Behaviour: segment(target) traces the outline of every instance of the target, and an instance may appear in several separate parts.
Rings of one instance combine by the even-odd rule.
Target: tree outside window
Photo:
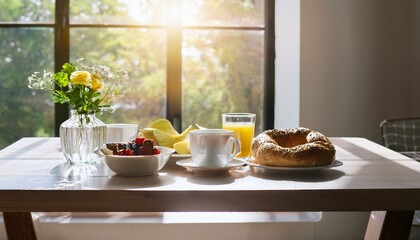
[[[273,111],[266,103],[274,100],[271,94],[267,92],[267,83],[273,84],[274,79],[269,79],[273,70],[267,67],[274,58],[268,58],[267,39],[274,36],[267,27],[275,21],[267,22],[267,4],[274,5],[274,1],[260,0],[203,1],[199,0],[177,0],[167,1],[139,0],[135,1],[121,0],[84,1],[80,0],[63,1],[41,0],[0,0],[0,73],[0,149],[22,137],[35,136],[54,136],[54,125],[59,127],[60,119],[54,119],[54,105],[49,95],[28,89],[26,78],[34,71],[41,69],[49,71],[61,66],[60,61],[76,62],[80,57],[94,64],[104,64],[114,68],[124,66],[129,72],[131,81],[130,92],[115,102],[116,111],[98,116],[106,123],[122,122],[139,124],[143,128],[155,118],[166,117],[182,128],[194,123],[211,128],[221,128],[221,114],[225,112],[253,112],[257,114],[257,133],[268,127],[266,117],[274,114],[266,111]],[[63,32],[68,31],[68,38]]]

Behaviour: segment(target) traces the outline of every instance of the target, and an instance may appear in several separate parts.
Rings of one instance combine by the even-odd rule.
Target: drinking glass
[[[223,113],[222,116],[222,128],[234,131],[234,137],[239,141],[240,147],[240,153],[235,157],[244,160],[250,159],[252,157],[251,150],[251,143],[254,136],[256,114],[252,113]]]
[[[138,124],[115,123],[114,123],[110,124],[106,124],[106,143],[117,142],[129,142],[133,140],[137,136],[139,127]]]

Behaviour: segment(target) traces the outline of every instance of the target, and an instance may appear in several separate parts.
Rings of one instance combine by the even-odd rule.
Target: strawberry
[[[155,148],[152,139],[147,139],[143,137],[137,137],[139,138],[135,138],[133,141],[126,143],[119,143],[107,144],[107,148],[108,147],[112,148],[114,156],[115,155],[121,155],[125,156],[136,155],[153,155],[160,154],[160,153],[159,149]]]
[[[155,155],[160,154],[160,150],[156,148],[153,148],[153,155]]]
[[[135,138],[135,142],[139,145],[143,145],[143,143],[145,140],[145,138],[143,137],[137,137],[139,138]]]
[[[127,148],[125,150],[124,148],[123,155],[133,155],[133,153],[131,149]]]

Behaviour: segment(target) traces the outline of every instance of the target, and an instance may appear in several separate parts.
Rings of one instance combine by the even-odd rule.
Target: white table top
[[[5,211],[353,211],[376,210],[411,210],[420,209],[420,163],[363,138],[331,138],[337,150],[336,159],[344,163],[340,167],[313,172],[298,173],[294,172],[268,173],[261,171],[251,171],[248,166],[225,174],[214,175],[193,173],[174,165],[167,165],[157,174],[145,177],[125,177],[117,176],[103,164],[82,169],[68,165],[62,155],[58,138],[24,138],[0,151],[0,210]]]

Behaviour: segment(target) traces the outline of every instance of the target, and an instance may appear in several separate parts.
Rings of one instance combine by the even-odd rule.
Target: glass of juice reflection
[[[239,141],[240,145],[240,153],[235,157],[246,160],[251,158],[251,143],[254,136],[255,124],[256,114],[250,113],[223,113],[222,116],[222,125],[223,129],[234,130],[234,137]]]

